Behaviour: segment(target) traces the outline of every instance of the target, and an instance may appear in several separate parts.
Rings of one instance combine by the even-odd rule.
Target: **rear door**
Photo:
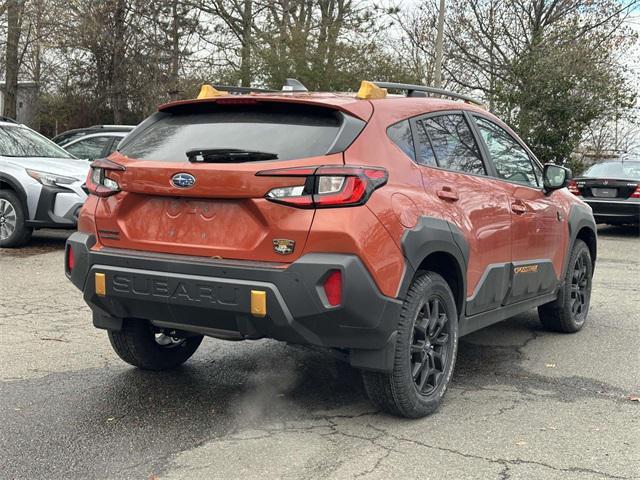
[[[550,292],[554,289],[561,274],[567,247],[568,237],[567,216],[557,199],[558,191],[547,196],[543,191],[542,186],[541,169],[522,145],[506,130],[487,118],[475,116],[476,125],[495,169],[495,175],[508,193],[512,218],[512,249],[513,277],[512,286],[507,303],[513,303]]]
[[[150,251],[245,260],[290,262],[298,258],[303,249],[314,215],[314,210],[294,208],[268,201],[264,196],[275,188],[299,187],[301,195],[305,186],[304,177],[282,177],[256,176],[258,171],[320,165],[344,165],[343,156],[337,145],[348,145],[364,126],[364,122],[329,108],[296,104],[255,104],[238,98],[238,102],[221,105],[202,103],[157,115],[127,138],[110,159],[126,167],[125,171],[116,173],[122,192],[102,200],[96,210],[96,223],[100,240],[104,246]]]
[[[475,136],[462,112],[444,112],[417,118],[415,122],[420,162],[431,167],[423,169],[423,181],[427,190],[434,190],[441,205],[444,218],[453,224],[464,235],[469,247],[467,274],[467,296],[466,315],[470,316],[500,307],[507,292],[509,273],[508,269],[511,258],[511,219],[508,197],[501,183],[490,177]]]

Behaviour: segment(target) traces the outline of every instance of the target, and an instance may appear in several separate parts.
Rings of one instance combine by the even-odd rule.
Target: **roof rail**
[[[407,90],[407,97],[415,97],[422,96],[426,97],[428,93],[464,100],[465,102],[474,104],[483,107],[484,105],[482,102],[472,97],[438,88],[419,85],[408,84],[388,82],[382,82],[374,81],[372,83],[381,88],[401,90]]]
[[[235,94],[258,93],[268,93],[279,92],[278,90],[274,90],[261,88],[246,87],[234,86],[221,85],[215,84],[217,85],[212,85],[216,90],[230,93],[231,94]]]

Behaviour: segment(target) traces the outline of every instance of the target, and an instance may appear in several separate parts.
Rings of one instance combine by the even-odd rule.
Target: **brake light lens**
[[[630,198],[640,198],[640,185],[639,183],[636,187],[635,191],[631,194]]]
[[[323,287],[329,305],[334,306],[339,306],[342,302],[342,272],[339,270],[334,270],[329,273],[324,282]]]
[[[569,191],[575,195],[580,196],[581,192],[575,180],[569,180],[567,186]]]
[[[119,171],[124,171],[125,167],[114,162],[105,159],[101,159],[92,163],[86,182],[86,187],[91,194],[101,197],[107,197],[118,193],[120,189],[118,182],[114,179],[109,177],[110,172]]]
[[[70,245],[67,251],[67,268],[68,272],[72,272],[75,265],[75,261],[73,249]]]
[[[375,190],[385,185],[388,179],[388,173],[384,168],[376,167],[328,166],[308,167],[270,170],[258,172],[257,176],[294,177],[301,177],[301,185],[274,188],[267,192],[266,197],[270,201],[300,208],[319,208],[342,207],[363,205]]]

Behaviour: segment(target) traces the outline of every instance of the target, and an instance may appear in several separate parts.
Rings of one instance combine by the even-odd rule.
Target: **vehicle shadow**
[[[602,237],[613,238],[640,238],[640,226],[627,226],[599,225],[598,228],[598,235]]]
[[[66,240],[73,232],[73,230],[41,229],[43,230],[35,230],[29,243],[23,247],[15,248],[8,248],[0,249],[0,256],[15,257],[24,257],[42,254],[60,250],[64,250]]]

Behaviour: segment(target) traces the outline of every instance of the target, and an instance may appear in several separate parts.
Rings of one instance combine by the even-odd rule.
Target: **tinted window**
[[[457,115],[443,115],[424,119],[417,122],[418,128],[423,127],[429,138],[438,166],[442,168],[473,174],[486,174],[478,146],[464,117]]]
[[[586,177],[596,177],[617,179],[640,180],[640,162],[631,161],[629,162],[607,162],[593,165],[582,175]]]
[[[120,150],[124,155],[135,158],[168,161],[183,162],[188,160],[186,152],[194,150],[213,150],[234,149],[274,153],[281,160],[294,159],[327,154],[337,136],[342,119],[335,111],[323,108],[298,105],[266,104],[264,105],[243,105],[211,106],[208,111],[189,111],[171,114],[167,114],[125,143]]]
[[[403,152],[413,160],[415,160],[415,153],[410,125],[408,120],[404,120],[391,126],[386,130],[389,137]]]
[[[60,158],[71,158],[71,155],[48,139],[27,128],[19,126],[5,126],[0,129],[0,155],[12,157],[37,157]]]
[[[538,185],[531,160],[528,154],[510,134],[500,127],[489,121],[482,118],[475,118],[481,134],[488,148],[491,157],[497,171],[499,177],[507,180],[534,186]]]
[[[97,137],[91,137],[80,140],[73,144],[64,148],[78,158],[89,159],[94,159],[102,157],[107,146],[112,141],[112,137],[104,136]]]

